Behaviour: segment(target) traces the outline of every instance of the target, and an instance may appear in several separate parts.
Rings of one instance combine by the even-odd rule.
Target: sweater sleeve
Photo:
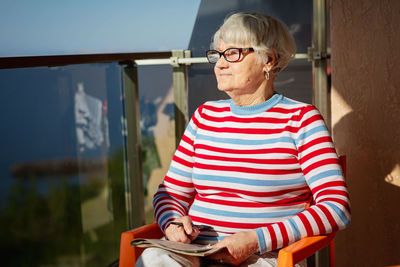
[[[299,162],[306,181],[312,193],[314,204],[302,212],[276,223],[256,229],[261,254],[262,253],[284,247],[304,237],[330,233],[344,228],[350,223],[350,207],[347,189],[337,155],[330,136],[322,118],[317,109],[310,105],[303,108],[299,114],[297,120],[297,124],[294,128],[294,139],[297,149]]]
[[[196,110],[189,123],[183,135],[171,162],[169,169],[163,181],[159,186],[158,190],[154,196],[153,203],[156,220],[163,232],[171,222],[176,218],[184,216],[188,214],[188,210],[191,203],[196,192],[192,180],[192,170],[194,162],[193,158],[194,152],[194,140],[198,126],[198,120],[200,117],[200,108]]]

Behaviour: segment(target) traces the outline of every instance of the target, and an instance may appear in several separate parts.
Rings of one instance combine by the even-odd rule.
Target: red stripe
[[[314,209],[311,208],[306,210],[311,214],[315,221],[318,227],[319,231],[318,233],[313,233],[317,235],[320,234],[324,234],[326,232],[325,229],[325,228],[321,219],[317,213]]]
[[[281,205],[290,204],[295,205],[305,203],[310,203],[310,202],[312,198],[311,192],[310,192],[308,187],[306,188],[307,192],[291,198],[284,198],[280,200],[276,201],[270,202],[272,204]]]
[[[195,127],[199,127],[200,123],[196,117],[194,115],[192,118],[193,123],[197,126]]]
[[[165,176],[164,181],[167,182],[171,183],[178,186],[189,188],[193,187],[193,184],[191,183],[185,182],[178,180],[175,179],[168,176]]]
[[[310,192],[305,193],[291,198],[284,198],[280,200],[276,201],[269,201],[268,203],[264,202],[254,202],[256,203],[250,202],[251,203],[245,202],[240,202],[241,197],[236,194],[230,193],[224,193],[226,192],[218,193],[206,194],[202,192],[200,194],[205,197],[199,197],[199,200],[210,203],[222,204],[227,203],[228,206],[231,205],[242,207],[244,206],[249,207],[253,207],[252,205],[256,205],[255,207],[275,207],[279,206],[279,207],[299,205],[302,204],[306,204],[310,202],[311,194]],[[238,201],[231,200],[233,201],[217,200],[205,198],[210,195],[233,198],[237,198]],[[198,197],[200,193],[195,196]]]
[[[196,162],[194,165],[194,168],[202,169],[207,170],[224,171],[235,172],[252,173],[256,174],[273,175],[283,175],[301,173],[301,169],[297,168],[298,169],[289,169],[285,170],[281,169],[259,169],[246,167],[230,166],[224,166],[216,165],[204,164]]]
[[[335,148],[331,147],[327,147],[329,148],[324,148],[320,149],[310,152],[302,157],[300,160],[301,165],[302,164],[306,164],[305,163],[312,158],[325,154],[335,153],[336,155],[336,151]]]
[[[169,202],[167,207],[165,203],[162,204],[164,205],[157,209],[157,217],[158,217],[165,212],[170,213],[171,210],[173,210],[177,212],[183,216],[187,213],[187,209],[186,209],[182,206],[176,203],[170,202]]]
[[[161,197],[160,197],[154,202],[154,206],[158,205],[159,202],[163,201],[167,201],[172,204],[180,207],[182,205],[171,197],[163,196]],[[192,198],[190,197],[180,197],[180,199],[178,199],[184,203],[191,203]],[[186,209],[183,206],[181,207],[184,209]],[[155,196],[159,194],[157,193],[156,193]],[[171,195],[172,197],[172,194],[168,194]]]
[[[318,193],[317,198],[319,198],[322,196],[337,195],[339,195],[343,196],[348,197],[348,193],[343,189],[344,190],[329,189],[325,189],[327,190],[322,190],[322,191]]]
[[[181,141],[183,141],[190,145],[191,146],[193,146],[193,140],[188,137],[185,135],[183,135],[181,139]]]
[[[275,159],[266,159],[246,158],[242,158],[226,157],[211,155],[197,153],[195,158],[200,158],[210,160],[218,161],[237,162],[242,162],[260,164],[267,164],[282,165],[295,164],[299,161],[295,158]]]
[[[327,182],[321,185],[314,187],[313,187],[312,191],[315,195],[318,191],[323,190],[332,187],[336,187],[341,186],[345,187],[345,185],[344,181],[333,181],[331,182]]]
[[[289,243],[289,238],[284,225],[281,221],[280,223],[279,221],[278,226],[280,230],[283,241],[283,247],[286,247]]]
[[[194,152],[190,150],[189,150],[186,148],[182,146],[179,146],[177,150],[186,155],[190,157],[193,157],[194,156]]]
[[[268,112],[287,114],[291,114],[296,113],[301,110],[303,114],[303,115],[308,112],[312,110],[316,110],[315,106],[309,105],[307,106],[303,106],[292,108],[273,107],[268,110]],[[218,107],[206,104],[203,104],[199,109],[199,113],[204,113],[203,109],[209,110],[215,112],[229,112],[230,110],[229,104],[226,105],[228,106]]]
[[[304,226],[307,233],[307,236],[313,236],[313,231],[310,223],[307,218],[303,213],[298,213],[300,214],[297,214],[299,218],[302,222]]]
[[[319,206],[321,210],[325,215],[326,216],[328,221],[331,226],[332,232],[337,231],[338,229],[337,223],[336,222],[329,210],[324,206],[323,205],[319,205]]]
[[[302,107],[300,107],[301,111],[299,115],[298,115],[300,120],[302,120],[304,116],[308,113],[312,111],[316,111],[317,110],[314,106],[310,105]]]
[[[311,147],[322,143],[331,143],[332,140],[331,139],[329,136],[323,136],[325,137],[320,137],[312,140],[298,147],[298,152],[299,154],[305,150],[306,150]]]
[[[281,113],[285,114],[289,114],[298,112],[298,111],[303,109],[305,107],[289,108],[285,108],[273,107],[269,109],[268,112]]]
[[[193,166],[193,162],[189,162],[181,158],[176,155],[174,155],[173,160],[175,162],[190,168],[194,167]]]
[[[270,235],[271,239],[271,250],[273,250],[277,249],[277,239],[276,234],[273,227],[270,224],[269,226],[268,224],[267,229]]]
[[[209,203],[227,206],[230,207],[250,207],[254,208],[277,207],[281,207],[290,206],[288,207],[304,204],[309,202],[304,200],[295,201],[293,200],[298,199],[298,197],[292,198],[293,201],[285,203],[266,202],[245,202],[240,200],[244,199],[236,195],[227,193],[221,193],[219,194],[201,194],[202,196],[199,194],[196,195],[196,200],[204,202]],[[236,198],[237,200],[210,199],[205,197],[209,195],[215,196],[215,195],[232,198]]]
[[[241,117],[229,116],[217,117],[205,114],[202,114],[202,118],[203,118],[208,121],[217,122],[225,122],[246,123],[267,123],[280,124],[284,124],[288,123],[289,120],[290,122],[290,118],[283,118],[263,117],[255,117],[245,118]]]
[[[186,197],[182,195],[171,192],[168,192],[168,187],[167,187],[163,184],[161,184],[157,192],[154,196],[155,197],[158,195],[162,194],[166,194],[181,201],[190,203],[192,197]],[[171,199],[163,195],[163,197],[160,197],[160,199]],[[195,194],[195,190],[193,193],[186,193],[188,194],[186,195]],[[162,190],[163,189],[165,190]],[[161,190],[163,191],[160,191]]]
[[[223,148],[205,145],[203,144],[195,144],[195,149],[202,149],[210,151],[223,153],[238,154],[270,154],[275,153],[284,154],[288,154],[297,156],[297,152],[295,149],[287,148],[280,148],[260,149],[242,149],[244,150],[238,149],[233,149]]]
[[[311,171],[316,169],[322,166],[323,166],[331,164],[335,164],[339,165],[339,160],[336,158],[328,158],[330,159],[326,159],[320,160],[314,163],[303,169],[303,173],[306,175],[307,174]]]
[[[254,128],[246,128],[224,127],[220,127],[210,126],[203,124],[199,124],[198,128],[201,129],[215,133],[215,132],[224,133],[234,133],[253,134],[257,135],[259,134],[263,135],[274,134],[278,134],[286,131],[294,133],[295,133],[299,130],[297,128],[289,126],[287,126],[283,128],[272,129]]]
[[[317,121],[322,121],[323,123],[323,119],[321,115],[320,114],[316,114],[312,116],[303,121],[299,127],[299,129],[302,129],[311,124]]]
[[[209,105],[205,104],[201,106],[204,108],[202,109],[211,110],[209,111],[218,112],[228,112],[230,111],[230,107],[229,106],[219,107]],[[205,113],[203,112],[205,111],[201,110],[201,113]]]
[[[263,192],[247,191],[233,188],[219,187],[215,187],[207,185],[208,186],[199,185],[195,186],[198,191],[203,190],[214,190],[228,193],[232,193],[241,194],[254,197],[270,197],[279,196],[284,194],[291,193],[308,189],[308,186],[303,187],[299,188],[292,188],[284,190],[274,191]]]
[[[220,221],[207,218],[199,217],[191,215],[189,215],[193,221],[203,224],[213,226],[232,228],[252,229],[268,226],[270,224],[262,223],[256,223],[252,224],[248,223],[242,223],[226,221]]]

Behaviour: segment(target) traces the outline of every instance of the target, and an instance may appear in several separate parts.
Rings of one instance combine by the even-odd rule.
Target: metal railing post
[[[123,79],[125,91],[126,115],[127,143],[127,177],[125,193],[126,197],[127,214],[128,222],[128,227],[132,228],[140,226],[144,224],[144,192],[142,174],[141,145],[140,116],[140,110],[138,92],[138,88],[137,67],[132,64],[124,67]]]
[[[331,112],[330,91],[328,87],[327,66],[327,60],[329,57],[327,50],[327,38],[326,5],[326,0],[313,0],[313,35],[312,42],[313,46],[308,51],[310,60],[312,60],[313,76],[313,103],[319,110],[324,119],[329,131],[331,130]],[[329,246],[316,252],[315,257],[315,267],[323,267],[330,266],[330,252]]]
[[[327,60],[329,56],[327,49],[327,43],[326,0],[313,0],[313,41],[312,39],[313,46],[308,50],[309,58],[313,63],[313,103],[319,110],[324,118],[329,131],[331,127],[331,114],[330,91],[328,87],[327,66]]]
[[[177,147],[184,132],[188,121],[188,90],[187,81],[186,64],[179,64],[178,61],[179,58],[190,58],[190,51],[178,50],[173,50],[172,53],[173,77],[174,102],[175,122],[175,133],[176,147]]]

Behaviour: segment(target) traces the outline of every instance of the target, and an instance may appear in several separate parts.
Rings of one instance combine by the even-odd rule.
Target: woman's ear
[[[271,72],[276,63],[276,56],[274,55],[268,55],[268,58],[264,68],[264,71]]]

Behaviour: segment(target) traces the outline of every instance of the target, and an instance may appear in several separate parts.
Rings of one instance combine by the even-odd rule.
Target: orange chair
[[[158,239],[164,236],[157,223],[153,223],[151,224],[145,225],[129,231],[122,233],[121,237],[119,267],[132,267],[135,265],[136,261],[143,252],[144,248],[142,248],[131,246],[131,241],[137,238],[149,238]]]
[[[330,250],[331,256],[330,266],[334,267],[334,248],[333,250],[334,239],[336,232],[326,235],[322,235],[304,238],[280,250],[278,256],[278,267],[291,267],[295,264],[309,257],[319,250],[331,244]],[[131,267],[135,265],[136,261],[144,250],[145,249],[131,246],[131,240],[138,238],[161,238],[163,234],[156,222],[151,224],[142,226],[138,228],[122,233],[121,237],[119,267]],[[345,156],[340,156],[339,160],[344,176],[346,173],[346,160]]]

